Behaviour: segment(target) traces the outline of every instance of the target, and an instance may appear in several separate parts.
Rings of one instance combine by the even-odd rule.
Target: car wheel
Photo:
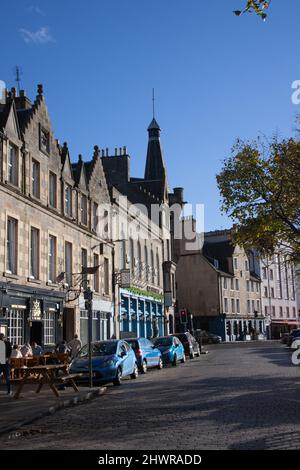
[[[141,368],[141,372],[142,374],[146,374],[147,372],[147,364],[146,360],[144,360]]]
[[[139,373],[138,371],[138,367],[136,362],[134,368],[134,369],[132,374],[130,375],[131,379],[137,379]]]
[[[177,366],[177,357],[175,353],[173,360],[172,365],[173,366],[175,366],[173,367]]]
[[[198,347],[196,355],[198,356],[196,357],[200,357],[200,348]]]
[[[114,385],[116,386],[120,386],[121,384],[122,375],[122,371],[120,367],[117,370],[116,378],[113,382]]]
[[[159,362],[157,366],[157,367],[160,371],[163,367],[163,362],[161,358],[160,357]]]
[[[181,363],[185,363],[186,362],[186,358],[184,353],[182,360],[181,358]]]

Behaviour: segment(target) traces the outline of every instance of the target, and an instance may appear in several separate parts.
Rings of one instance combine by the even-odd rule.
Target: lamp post
[[[93,312],[92,308],[93,298],[93,293],[90,287],[86,287],[88,288],[84,291],[85,307],[88,312],[88,351],[89,361],[88,359],[89,367],[89,380],[90,388],[93,388],[93,380],[92,359],[92,318]]]

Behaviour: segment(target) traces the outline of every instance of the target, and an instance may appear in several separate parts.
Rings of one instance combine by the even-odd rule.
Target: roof
[[[156,118],[153,118],[148,128],[148,132],[150,130],[157,129],[155,130],[160,130],[160,126],[159,125],[155,119]]]

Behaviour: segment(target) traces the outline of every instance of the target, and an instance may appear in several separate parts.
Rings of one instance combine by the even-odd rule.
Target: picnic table
[[[23,373],[23,377],[15,380],[18,384],[18,387],[14,396],[17,399],[20,395],[23,388],[25,384],[36,384],[38,385],[36,393],[40,392],[43,386],[47,384],[52,390],[56,397],[60,397],[59,391],[55,385],[60,384],[70,383],[74,390],[79,391],[74,380],[79,374],[69,374],[68,370],[68,366],[65,364],[50,364],[48,365],[38,365],[29,367],[25,369],[22,369]]]

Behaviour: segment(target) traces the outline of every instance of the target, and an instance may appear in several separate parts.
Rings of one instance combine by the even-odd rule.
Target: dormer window
[[[70,185],[66,185],[65,188],[65,215],[69,216],[67,217],[72,217],[72,189]]]
[[[17,147],[11,144],[9,144],[8,151],[8,182],[13,185],[18,186],[18,151]]]
[[[50,133],[45,129],[41,126],[40,127],[40,150],[44,153],[49,154],[50,152]]]
[[[87,224],[87,197],[84,195],[82,195],[81,200],[81,223],[86,226]]]

